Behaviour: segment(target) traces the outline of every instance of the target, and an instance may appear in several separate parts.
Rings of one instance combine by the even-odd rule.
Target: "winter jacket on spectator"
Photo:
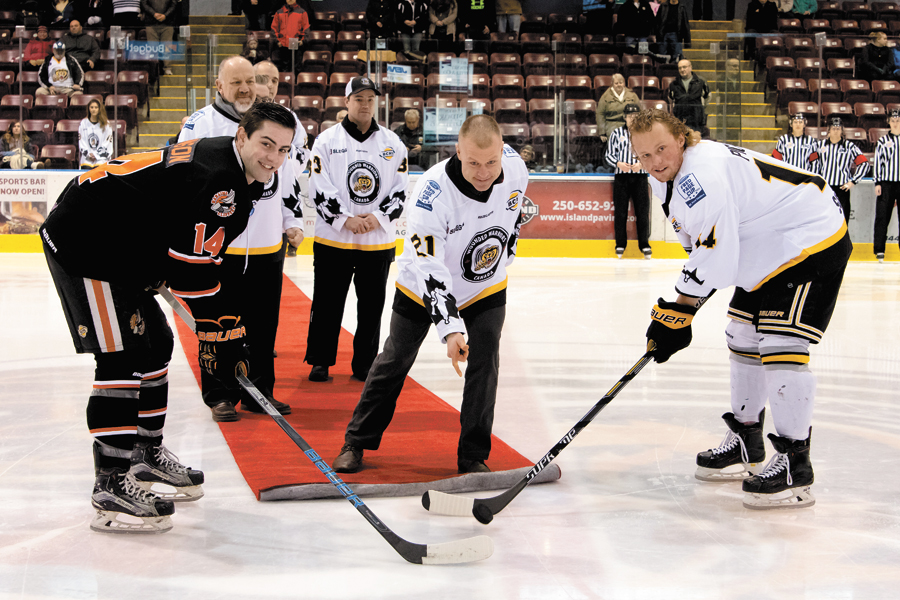
[[[51,48],[54,41],[48,38],[44,40],[32,39],[25,48],[23,61],[41,60],[46,59],[51,54],[52,50]]]
[[[430,23],[428,32],[430,36],[434,36],[436,32],[445,34],[454,37],[456,33],[456,21],[458,14],[458,8],[455,0],[433,0],[429,7],[429,17]],[[444,32],[438,31],[437,21],[441,21],[446,29]]]
[[[800,16],[812,17],[816,12],[818,8],[817,0],[793,0],[793,12]]]
[[[418,33],[424,33],[429,25],[428,6],[424,0],[397,0],[394,6],[395,10],[394,16],[397,34],[411,35]],[[415,21],[415,26],[411,27],[406,24],[405,21]]]
[[[600,137],[607,137],[616,129],[625,124],[624,109],[627,104],[639,104],[640,100],[634,91],[626,87],[623,90],[621,98],[616,95],[613,87],[609,87],[603,94],[598,102],[596,113],[596,119]]]
[[[46,60],[41,67],[38,74],[39,83],[41,87],[47,89],[58,86],[67,87],[72,87],[73,84],[83,88],[84,78],[83,70],[77,60],[67,54],[60,61],[56,61],[55,57],[51,57]]]
[[[706,124],[705,108],[703,102],[711,94],[706,81],[699,77],[696,73],[692,73],[691,81],[686,89],[680,76],[670,83],[668,91],[668,97],[673,115],[681,119],[689,127],[697,131],[701,130]]]
[[[271,27],[277,38],[280,46],[287,48],[289,44],[288,40],[296,37],[302,41],[306,33],[310,28],[309,16],[306,11],[297,4],[290,6],[285,4],[274,15]]]
[[[686,10],[680,2],[676,5],[664,4],[660,4],[659,9],[656,15],[656,21],[654,33],[658,42],[662,41],[665,31],[666,24],[670,11],[677,11],[676,24],[676,32],[679,42],[686,44],[691,44],[691,35],[688,16]]]
[[[633,38],[646,38],[654,34],[656,23],[656,19],[652,8],[647,0],[640,0],[639,6],[635,6],[634,0],[627,0],[620,8],[618,12],[617,25],[617,29],[616,33]]]
[[[149,25],[157,25],[172,26],[173,22],[173,14],[176,8],[176,0],[141,0],[141,9],[144,16],[144,22]],[[165,20],[160,22],[153,16],[157,13],[165,15]]]
[[[81,64],[85,64],[88,59],[95,63],[100,59],[100,49],[98,41],[93,36],[83,33],[77,35],[67,32],[61,39],[66,48],[67,56],[72,56]]]
[[[394,18],[392,13],[394,5],[391,0],[369,0],[366,10],[366,18],[367,30],[375,37],[388,37],[394,30],[393,26]],[[380,27],[377,23],[381,23]]]
[[[777,26],[778,12],[777,4],[773,0],[763,3],[758,0],[751,0],[748,6],[746,17],[746,31],[751,31],[759,33],[769,33],[775,31]]]
[[[88,0],[80,5],[80,7],[76,7],[76,17],[83,27],[106,27],[110,26],[112,18],[112,0]]]
[[[473,37],[484,37],[484,27],[488,28],[489,32],[497,32],[496,6],[495,0],[458,0],[458,8],[457,33]]]

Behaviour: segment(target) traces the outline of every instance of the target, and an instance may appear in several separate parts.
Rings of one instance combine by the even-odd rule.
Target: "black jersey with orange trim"
[[[231,136],[192,140],[150,152],[126,155],[80,175],[65,188],[41,229],[42,240],[68,274],[129,286],[147,287],[165,280],[176,294],[186,298],[204,298],[216,295],[220,289],[217,268],[225,248],[245,229],[254,204],[263,191],[263,183],[248,184],[241,161]]]

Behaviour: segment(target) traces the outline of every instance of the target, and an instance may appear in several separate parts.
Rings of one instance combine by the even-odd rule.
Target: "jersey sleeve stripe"
[[[175,296],[185,298],[196,298],[212,296],[216,294],[221,288],[221,284],[217,284],[215,287],[207,290],[187,291],[182,291],[171,289],[171,291]]]
[[[220,264],[222,259],[221,258],[193,256],[180,253],[172,249],[169,249],[168,254],[171,258],[192,264]]]

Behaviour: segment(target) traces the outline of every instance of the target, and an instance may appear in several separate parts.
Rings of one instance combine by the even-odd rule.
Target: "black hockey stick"
[[[409,562],[417,564],[452,564],[472,562],[490,557],[493,551],[493,541],[488,537],[483,535],[456,541],[434,544],[419,544],[410,542],[398,536],[379,519],[299,434],[272,405],[245,375],[238,375],[237,379],[243,389],[248,392],[324,475],[402,557]]]
[[[455,516],[467,516],[471,514],[480,522],[484,524],[490,523],[495,515],[504,509],[575,437],[581,430],[585,428],[606,405],[610,403],[626,384],[631,381],[652,358],[652,353],[656,347],[654,342],[650,341],[646,352],[641,358],[575,425],[541,460],[536,463],[520,481],[504,492],[494,497],[482,499],[450,495],[439,491],[430,490],[423,493],[422,502],[425,509],[436,514]]]

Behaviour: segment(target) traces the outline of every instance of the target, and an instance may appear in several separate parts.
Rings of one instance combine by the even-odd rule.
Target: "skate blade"
[[[139,517],[113,511],[98,510],[90,525],[91,530],[107,533],[133,533],[154,534],[163,533],[172,529],[173,525],[169,516],[151,517]]]
[[[742,501],[745,508],[756,510],[764,510],[786,508],[801,508],[813,506],[816,500],[810,489],[810,486],[791,488],[775,494],[767,494],[747,493]]]
[[[199,500],[205,495],[200,485],[193,486],[175,487],[165,483],[144,481],[135,479],[136,483],[144,490],[153,494],[163,500],[173,502],[187,502]]]
[[[695,478],[702,481],[713,482],[719,482],[740,481],[754,475],[758,474],[763,468],[763,462],[758,463],[746,463],[731,465],[722,469],[714,469],[698,466],[695,474]]]

